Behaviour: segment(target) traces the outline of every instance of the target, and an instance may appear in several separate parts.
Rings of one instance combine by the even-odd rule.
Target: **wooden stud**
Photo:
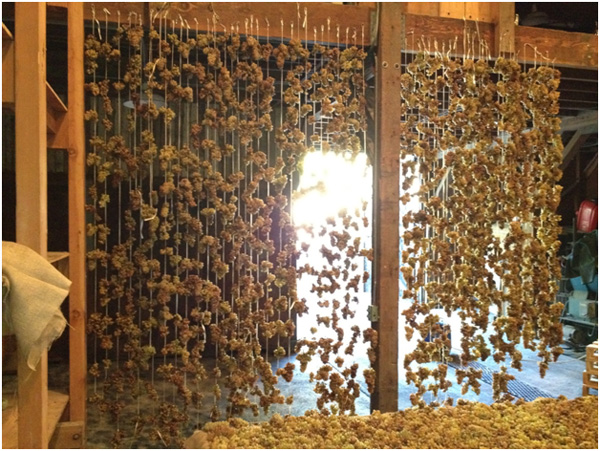
[[[46,79],[46,18],[45,3],[33,3],[17,2],[15,6],[15,48],[15,81],[15,127],[16,151],[16,239],[18,243],[25,245],[45,257],[47,250],[47,200]],[[18,377],[18,407],[19,415],[26,427],[20,427],[18,431],[18,444],[20,448],[46,448],[48,444],[48,428],[47,353],[43,352],[36,370],[32,371],[27,364],[27,358],[19,352]]]
[[[497,4],[498,6],[498,14],[497,21],[495,25],[495,55],[503,55],[510,56],[514,54],[515,50],[515,6],[514,2],[501,2]]]
[[[399,155],[400,133],[399,123],[401,59],[404,36],[404,22],[406,3],[383,3],[380,10],[377,67],[377,141],[375,161],[374,235],[373,301],[379,310],[379,321],[373,325],[378,332],[379,342],[377,350],[377,359],[374,365],[376,372],[376,386],[371,398],[371,409],[386,412],[393,412],[398,410],[398,339],[399,267]]]
[[[87,369],[85,323],[86,311],[85,226],[85,161],[84,106],[84,67],[83,63],[84,33],[83,2],[71,2],[68,9],[68,88],[69,110],[68,114],[69,144],[68,150],[69,160],[68,183],[69,209],[69,267],[71,284],[69,301],[70,345],[70,421],[82,421],[85,426],[87,389],[86,383]]]
[[[16,170],[16,237],[18,242],[27,246],[44,256],[47,250],[47,181],[46,97],[46,75],[45,4],[31,3],[24,4],[16,3],[16,34],[18,38],[15,42],[15,51],[19,64],[15,64],[15,79],[20,81],[15,85]]]

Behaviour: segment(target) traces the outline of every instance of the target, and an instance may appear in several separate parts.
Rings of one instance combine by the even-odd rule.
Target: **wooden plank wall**
[[[46,258],[47,252],[47,177],[46,98],[46,3],[35,3],[17,2],[15,13],[15,53],[20,57],[15,69],[15,111],[16,155],[16,238],[18,243],[25,245]],[[47,410],[48,402],[47,379],[47,353],[44,352],[35,372],[27,366],[26,358],[19,353],[18,377],[18,408],[21,424],[28,426],[18,428],[18,448],[48,448],[48,431]]]

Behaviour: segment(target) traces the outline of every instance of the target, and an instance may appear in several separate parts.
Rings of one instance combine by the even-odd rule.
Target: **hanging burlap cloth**
[[[2,330],[3,335],[12,334],[16,336],[19,350],[26,359],[29,367],[34,370],[38,364],[42,352],[48,349],[51,345],[62,333],[67,323],[59,308],[69,292],[71,281],[64,276],[45,259],[28,247],[10,242],[2,242],[3,307]]]

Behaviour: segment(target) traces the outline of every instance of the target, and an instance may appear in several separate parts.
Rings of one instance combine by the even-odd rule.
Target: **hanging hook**
[[[270,33],[270,24],[268,18],[265,17],[265,21],[267,25],[267,43],[269,43]]]
[[[364,51],[364,47],[365,25],[363,22],[361,25],[361,46]]]
[[[99,40],[102,40],[101,29],[100,30],[101,26],[99,21],[97,18],[96,14],[95,9],[92,4],[92,13],[93,23],[94,21],[97,25],[98,30]]]
[[[105,13],[105,42],[109,41],[108,40],[108,18],[111,14],[109,10],[107,8],[103,8],[103,12]]]
[[[304,7],[304,18],[302,27],[306,30],[307,28],[307,12],[308,8],[306,7]]]

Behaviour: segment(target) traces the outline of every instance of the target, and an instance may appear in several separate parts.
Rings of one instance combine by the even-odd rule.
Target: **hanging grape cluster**
[[[305,371],[307,363],[318,353],[324,366],[312,375],[321,410],[354,411],[354,401],[360,394],[356,380],[358,367],[337,360],[335,372],[328,364],[330,354],[338,354],[344,339],[336,318],[355,314],[349,296],[332,301],[331,316],[317,326],[336,329],[339,340],[296,339],[295,318],[320,300],[323,291],[357,286],[358,280],[348,280],[348,270],[334,269],[334,261],[342,258],[346,267],[356,267],[355,259],[372,258],[369,250],[352,243],[352,227],[367,227],[363,211],[339,213],[345,228],[321,251],[333,265],[329,272],[307,266],[297,270],[296,261],[301,253],[291,215],[292,192],[297,185],[304,155],[314,151],[344,153],[351,159],[363,151],[364,139],[364,50],[355,46],[344,49],[316,44],[309,49],[298,37],[287,41],[255,38],[253,21],[241,34],[238,25],[226,33],[217,33],[213,26],[205,34],[160,18],[148,31],[129,19],[129,23],[95,28],[85,41],[88,151],[88,260],[91,304],[87,327],[94,345],[90,373],[95,379],[92,401],[116,421],[115,447],[127,437],[147,435],[167,446],[181,443],[183,425],[202,420],[192,413],[211,405],[211,420],[252,412],[269,412],[270,405],[293,403],[293,396],[284,396],[279,386],[292,381],[295,371]],[[315,285],[314,299],[298,298],[297,279],[302,273],[321,274]],[[145,411],[136,400],[151,398],[153,411]],[[200,389],[207,381],[213,381],[212,394]],[[357,329],[351,340],[363,340],[362,330]],[[322,128],[314,127],[324,116],[328,119]],[[298,354],[299,366],[290,356]]]
[[[401,79],[403,117],[401,139],[401,214],[403,249],[401,257],[401,274],[407,285],[400,297],[413,301],[405,311],[407,340],[416,339],[416,348],[405,355],[406,380],[418,389],[410,398],[414,405],[424,405],[423,395],[429,390],[436,397],[449,388],[448,371],[451,344],[450,329],[439,314],[458,315],[461,323],[461,367],[456,373],[464,395],[470,389],[479,394],[481,371],[468,362],[492,358],[500,367],[493,380],[494,399],[511,400],[506,383],[515,377],[508,373],[508,366],[520,370],[522,357],[518,345],[538,352],[541,376],[561,352],[562,331],[558,320],[563,306],[554,302],[560,270],[556,256],[559,248],[559,217],[555,214],[560,198],[560,165],[562,150],[558,118],[559,72],[545,65],[524,69],[515,60],[500,58],[492,63],[486,58],[450,58],[449,53],[422,51],[407,64]],[[436,368],[425,364],[440,361]]]

